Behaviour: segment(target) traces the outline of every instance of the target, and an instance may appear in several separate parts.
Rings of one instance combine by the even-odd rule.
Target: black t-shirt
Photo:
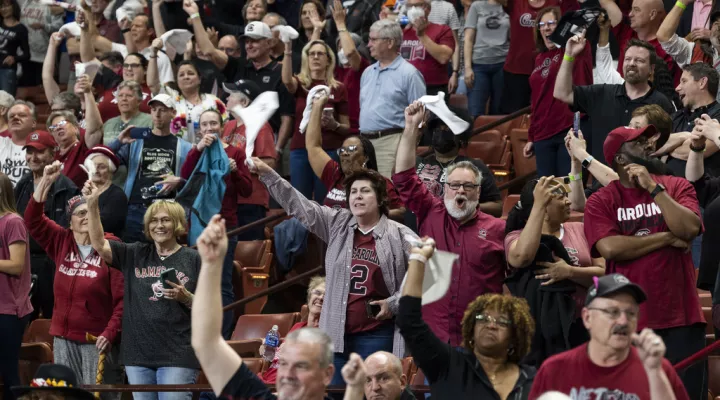
[[[117,237],[122,237],[125,225],[125,221],[127,216],[127,204],[128,200],[123,190],[118,186],[111,184],[99,197],[98,202],[100,210],[100,216],[104,231],[112,234]]]
[[[0,64],[8,56],[12,56],[15,58],[15,62],[10,65],[0,65],[0,68],[11,69],[15,69],[17,63],[29,60],[30,52],[28,38],[28,30],[26,26],[21,23],[11,27],[6,26],[0,23]]]
[[[418,176],[432,194],[437,197],[442,198],[444,193],[445,183],[447,179],[447,167],[455,163],[463,161],[470,161],[479,169],[482,175],[479,202],[482,203],[498,201],[502,199],[500,192],[497,187],[492,171],[480,160],[476,159],[472,159],[465,156],[458,155],[452,163],[442,164],[437,161],[435,155],[433,154],[423,159],[418,158],[416,162],[416,171]]]
[[[694,112],[687,109],[679,110],[672,115],[673,123],[673,132],[691,132],[695,126],[695,119],[699,118],[704,114],[708,114],[711,118],[716,119],[720,118],[720,103],[714,101],[706,106],[696,108]],[[704,170],[711,176],[720,176],[720,151],[704,159]],[[672,171],[673,175],[683,177],[685,176],[686,160],[677,159],[669,156],[666,162],[668,168]]]
[[[122,324],[123,328],[121,350],[122,365],[139,366],[151,368],[167,367],[200,368],[191,345],[191,310],[180,302],[163,298],[160,274],[167,269],[174,268],[178,279],[191,293],[195,291],[201,264],[200,257],[196,250],[184,247],[162,260],[157,254],[154,243],[137,243],[128,244],[109,240],[113,258],[111,266],[122,270],[124,278],[124,308]]]
[[[229,400],[276,400],[277,396],[271,392],[265,383],[260,380],[243,362],[237,371],[223,389],[219,398]],[[331,400],[325,396],[324,400]]]
[[[130,199],[130,203],[142,203],[141,188],[149,187],[163,180],[162,175],[175,173],[178,154],[177,155],[178,148],[177,137],[173,135],[164,136],[148,135],[148,139],[144,139],[140,160],[141,165],[138,171],[138,175],[133,187]]]

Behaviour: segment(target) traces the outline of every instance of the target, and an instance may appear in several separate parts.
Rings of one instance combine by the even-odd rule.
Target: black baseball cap
[[[632,295],[638,304],[643,302],[648,298],[641,287],[629,281],[629,279],[623,275],[618,273],[602,276],[604,277],[594,278],[594,284],[589,288],[585,303],[586,306],[590,304],[594,299],[601,297],[608,297],[614,294],[624,292]]]
[[[223,83],[223,87],[224,91],[230,94],[235,93],[241,93],[245,95],[252,101],[262,92],[260,88],[254,81],[241,79],[233,83],[229,82]]]

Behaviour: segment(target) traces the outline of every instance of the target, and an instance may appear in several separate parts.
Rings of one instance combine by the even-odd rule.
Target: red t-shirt
[[[86,172],[79,166],[84,162],[89,150],[85,143],[85,130],[80,130],[80,140],[66,153],[64,155],[56,154],[56,160],[57,160],[63,163],[63,174],[72,180],[75,185],[81,189],[88,179]]]
[[[355,135],[359,134],[360,90],[360,83],[362,74],[370,64],[364,57],[361,57],[360,67],[357,72],[350,68],[345,68],[341,66],[337,66],[335,69],[335,78],[344,84],[347,90],[348,104],[348,112],[350,120],[351,134]]]
[[[290,150],[305,149],[305,138],[304,134],[300,133],[299,128],[306,107],[308,91],[318,85],[325,85],[325,81],[313,81],[310,87],[306,90],[294,76],[297,87],[295,94],[295,111],[294,128],[290,146]],[[348,97],[346,88],[342,83],[338,82],[338,86],[331,89],[331,93],[325,108],[334,108],[334,116],[336,121],[340,121],[340,115],[348,116]],[[323,149],[333,150],[341,147],[346,136],[330,130],[322,129],[322,141]]]
[[[598,366],[590,360],[586,343],[571,350],[552,356],[543,363],[535,376],[531,391],[529,395],[529,400],[535,400],[547,391],[558,391],[568,395],[573,399],[599,400],[604,399],[624,399],[651,400],[649,383],[646,372],[635,348],[631,347],[627,359],[618,365],[611,367]],[[662,367],[674,391],[676,400],[688,400],[689,398],[681,380],[668,360],[664,359],[662,363]]]
[[[22,243],[26,244],[24,267],[20,276],[14,276],[0,272],[0,314],[9,315],[15,315],[20,319],[33,311],[29,296],[31,282],[29,234],[22,217],[14,213],[10,213],[0,217],[0,260],[10,260],[10,254],[9,245],[17,243]]]
[[[357,229],[354,236],[352,260],[352,265],[350,271],[350,287],[348,293],[345,333],[349,334],[370,331],[389,321],[381,321],[368,317],[365,302],[370,301],[383,300],[391,295],[386,287],[376,251],[376,245],[373,233],[363,234]]]
[[[681,249],[667,246],[634,260],[622,261],[606,260],[606,274],[620,273],[643,288],[648,298],[640,307],[638,330],[645,328],[660,329],[685,326],[704,321],[695,284],[696,278],[691,254]],[[643,236],[669,231],[660,209],[646,190],[624,187],[617,180],[588,197],[584,214],[585,234],[593,257],[601,257],[595,246],[600,239],[611,236]],[[678,203],[700,216],[699,206],[695,190],[691,184],[683,178],[651,175],[655,182],[663,184],[668,194]]]
[[[275,149],[274,134],[269,124],[265,123],[259,132],[255,142],[255,146],[252,156],[260,158],[271,158],[276,159],[277,155]],[[266,187],[259,181],[257,175],[251,174],[252,192],[248,197],[237,196],[237,204],[250,204],[261,205],[268,209],[269,205],[269,194]],[[227,143],[238,148],[239,152],[245,153],[246,140],[245,131],[245,124],[238,126],[236,120],[232,120],[225,125],[222,136],[222,140]]]
[[[504,70],[514,74],[531,75],[534,65],[534,59],[537,53],[534,40],[534,33],[535,21],[537,14],[542,8],[554,6],[561,6],[563,14],[569,10],[579,8],[576,1],[547,0],[536,8],[527,0],[521,0],[517,1],[508,1],[505,10],[510,18],[510,35],[511,39],[507,57],[505,63]]]
[[[440,85],[446,85],[449,80],[447,63],[443,64],[439,62],[427,51],[422,43],[419,39],[414,28],[407,26],[403,32],[403,40],[400,49],[400,55],[418,69],[424,78],[427,86]],[[449,26],[431,23],[428,23],[425,33],[432,41],[439,45],[445,45],[455,50],[455,40],[452,31]]]
[[[347,208],[347,202],[345,189],[343,183],[345,176],[338,162],[330,159],[325,166],[321,177],[320,178],[328,191],[324,201],[323,205],[336,209]],[[389,200],[389,209],[395,209],[403,207],[403,205],[391,179],[385,178],[386,182],[386,188]]]
[[[106,121],[112,118],[119,116],[120,112],[118,108],[116,96],[118,88],[117,87],[110,89],[106,89],[97,101],[98,108],[103,121]],[[152,97],[152,93],[146,83],[142,85],[143,100],[140,105],[139,110],[141,112],[149,114],[150,110],[148,103]]]
[[[611,29],[620,44],[620,50],[617,67],[618,72],[623,76],[624,57],[626,49],[627,43],[630,39],[638,37],[636,32],[630,27],[629,23],[624,21]],[[648,41],[655,49],[658,57],[662,59],[667,63],[668,69],[672,77],[673,77],[674,85],[678,85],[682,74],[682,71],[672,57],[666,53],[657,39]]]
[[[528,132],[528,140],[532,142],[547,139],[570,128],[573,123],[573,113],[567,104],[554,98],[553,93],[558,71],[563,59],[564,49],[558,48],[538,54],[535,60],[535,67],[529,79],[531,90],[531,103],[533,116]],[[573,85],[589,85],[593,84],[592,61],[590,46],[586,47],[576,59],[573,71]]]

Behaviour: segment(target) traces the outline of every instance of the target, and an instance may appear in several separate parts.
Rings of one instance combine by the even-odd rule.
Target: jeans
[[[199,370],[187,368],[175,367],[171,367],[149,368],[137,366],[126,366],[125,368],[129,383],[133,385],[147,385],[180,384],[195,384],[199,374]],[[192,399],[192,392],[134,392],[133,395],[134,400],[188,400]]]
[[[16,67],[11,68],[0,68],[0,90],[4,90],[14,97],[16,96],[17,86],[17,76]]]
[[[228,249],[223,264],[221,284],[221,293],[223,306],[226,306],[235,300],[235,296],[233,288],[233,279],[232,281],[234,266],[234,254],[238,241],[232,236],[228,241]],[[234,315],[234,311],[230,310],[223,312],[222,334],[225,339],[230,339],[233,329]],[[228,231],[235,228],[228,228]]]
[[[128,204],[127,216],[125,230],[122,241],[126,243],[143,242],[148,240],[145,236],[143,231],[144,229],[144,217],[147,207],[143,204],[132,203],[134,204]]]
[[[263,205],[249,204],[238,204],[237,209],[238,227],[246,225],[266,217],[266,209]],[[265,240],[264,227],[262,225],[246,231],[234,237],[238,241]]]
[[[346,364],[349,359],[350,354],[354,352],[360,355],[364,359],[370,355],[378,351],[383,351],[392,352],[393,348],[394,328],[394,322],[388,321],[386,324],[373,330],[354,334],[346,334],[344,338],[344,352],[340,353],[334,353],[334,359],[335,373],[332,380],[331,385],[343,385],[345,384],[341,374],[342,367]]]
[[[496,115],[500,113],[501,96],[503,92],[503,69],[504,63],[499,63],[495,64],[473,64],[474,80],[473,88],[468,88],[468,105],[470,113],[473,118],[485,114],[485,106],[490,98],[489,115]]]
[[[537,174],[539,177],[552,175],[557,176],[568,176],[571,166],[571,161],[564,143],[564,133],[560,132],[549,138],[534,142],[534,150],[536,158]]]
[[[24,331],[30,319],[30,314],[24,317],[20,318],[16,315],[10,315],[0,314],[0,376],[3,381],[3,398],[7,400],[15,400],[10,388],[21,384],[19,373],[19,356]]]
[[[307,198],[315,201],[322,205],[328,190],[324,185],[320,179],[316,176],[311,167],[308,158],[308,154],[306,149],[295,149],[290,152],[290,179],[292,186],[303,194]],[[326,151],[326,153],[334,160],[339,162],[339,156],[335,150]]]
[[[460,75],[462,76],[458,76],[458,85],[456,89],[455,94],[460,95],[467,95],[468,93],[468,89],[465,83],[464,79],[464,75]]]

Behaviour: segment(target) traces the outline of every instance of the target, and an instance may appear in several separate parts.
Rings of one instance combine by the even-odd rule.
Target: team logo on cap
[[[253,24],[249,24],[246,28],[247,33],[248,32],[252,32],[254,30],[254,26]]]
[[[626,284],[631,282],[624,276],[620,275],[614,275],[613,278],[616,283]]]
[[[39,134],[37,133],[33,133],[30,138],[30,139],[34,141],[39,139]]]

